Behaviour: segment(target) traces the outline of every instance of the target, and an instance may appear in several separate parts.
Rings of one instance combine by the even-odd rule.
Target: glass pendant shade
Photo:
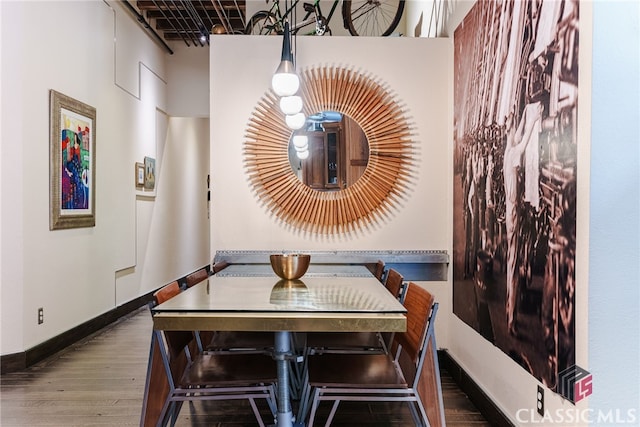
[[[293,144],[296,151],[303,151],[307,149],[308,147],[308,137],[305,135],[294,135],[293,138]]]
[[[296,95],[291,96],[286,96],[281,98],[279,103],[281,111],[285,114],[290,115],[296,114],[302,111],[302,106],[303,106],[301,97]]]
[[[278,96],[292,96],[299,90],[300,80],[296,73],[291,48],[291,35],[288,21],[285,22],[282,48],[281,61],[275,73],[272,78],[272,88]]]
[[[286,125],[291,129],[295,130],[299,129],[303,127],[306,121],[306,116],[302,113],[296,113],[298,114],[290,115],[286,115],[285,118]]]
[[[296,154],[299,159],[303,160],[308,158],[309,156],[309,150],[306,150],[302,151],[297,151]]]
[[[298,76],[294,73],[288,72],[277,72],[272,76],[272,87],[276,95],[283,97],[288,96],[294,95],[298,91],[299,87],[299,80]]]

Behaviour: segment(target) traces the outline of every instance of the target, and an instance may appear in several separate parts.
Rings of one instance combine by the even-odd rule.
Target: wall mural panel
[[[476,2],[454,34],[454,313],[550,388],[556,390],[558,375],[575,364],[575,316],[576,180],[578,63],[578,1],[518,1]]]
[[[301,86],[299,93],[303,100],[304,112],[307,117],[323,111],[333,111],[349,116],[362,128],[369,145],[369,159],[363,174],[351,185],[338,191],[321,191],[304,184],[294,173],[289,162],[289,142],[293,132],[286,126],[284,114],[279,109],[277,96],[270,90],[262,97],[252,115],[245,134],[244,157],[245,167],[254,191],[266,208],[284,223],[307,232],[322,234],[331,234],[351,232],[378,222],[402,205],[402,198],[409,185],[415,156],[412,130],[405,112],[391,93],[380,83],[363,73],[340,67],[311,67],[300,72]]]

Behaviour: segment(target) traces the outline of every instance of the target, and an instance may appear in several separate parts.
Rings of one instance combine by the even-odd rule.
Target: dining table
[[[290,361],[296,357],[292,343],[292,334],[300,332],[404,332],[407,326],[404,307],[364,265],[332,265],[312,263],[303,277],[296,280],[284,280],[275,275],[269,264],[232,265],[151,309],[154,330],[167,331],[265,331],[274,333],[273,358],[277,368],[276,400],[277,408],[276,427],[304,426],[303,420],[296,420],[293,414],[290,391]],[[167,396],[166,388],[150,386],[161,381],[164,372],[160,358],[150,354],[141,425],[158,425],[160,410]]]

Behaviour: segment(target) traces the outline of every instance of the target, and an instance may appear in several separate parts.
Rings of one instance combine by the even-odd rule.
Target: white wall
[[[167,97],[168,103],[167,112],[170,116],[209,118],[209,47],[186,47],[183,42],[175,42],[170,45],[174,53],[166,58],[167,70]],[[213,66],[217,66],[219,61],[214,61]],[[212,38],[217,37],[212,34]]]
[[[605,413],[617,410],[625,421],[630,421],[629,411],[634,411],[635,419],[627,425],[640,424],[640,187],[640,128],[637,121],[640,114],[640,2],[593,2],[593,62],[591,184],[589,268],[589,364],[587,369],[594,375],[594,389],[589,405],[596,411]]]
[[[95,1],[0,2],[2,67],[1,158],[2,210],[0,228],[2,239],[0,264],[1,320],[0,354],[5,355],[24,351],[132,299],[209,263],[207,223],[206,178],[208,171],[208,121],[174,121],[166,115],[168,73],[165,64],[165,54],[118,3]],[[49,91],[54,89],[96,108],[96,227],[49,231]],[[134,184],[134,164],[143,160],[144,156],[156,157],[158,173],[155,192],[137,191]],[[39,307],[44,307],[44,323],[38,326],[36,313]],[[179,226],[171,241],[165,240],[166,230],[175,228]],[[191,166],[185,172],[182,161]]]

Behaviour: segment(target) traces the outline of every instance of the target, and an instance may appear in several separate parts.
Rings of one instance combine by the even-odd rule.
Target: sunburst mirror
[[[364,135],[366,158],[358,159],[341,156],[341,162],[346,164],[344,175],[349,175],[348,168],[361,169],[348,184],[341,185],[335,176],[330,177],[326,186],[312,185],[293,170],[289,155],[293,132],[285,125],[285,118],[279,107],[277,96],[269,90],[259,101],[250,119],[245,136],[244,159],[250,182],[256,194],[270,211],[285,223],[308,232],[323,234],[333,234],[349,232],[379,221],[401,204],[401,200],[408,187],[413,167],[413,136],[407,117],[392,94],[378,81],[362,73],[343,67],[309,67],[300,71],[301,89],[305,116],[312,117],[325,113],[341,116],[358,125]],[[311,157],[301,161],[301,168],[312,167],[304,164],[313,161]],[[324,171],[335,169],[335,162],[330,161]]]

